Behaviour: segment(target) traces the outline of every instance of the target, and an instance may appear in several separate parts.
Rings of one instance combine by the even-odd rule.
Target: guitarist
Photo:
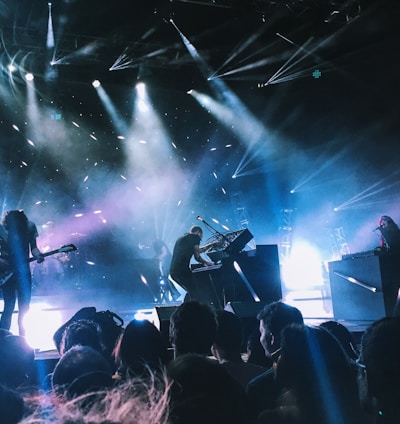
[[[43,262],[44,258],[37,246],[36,241],[38,234],[37,227],[33,222],[29,221],[23,210],[12,210],[7,212],[0,227],[1,255],[0,270],[11,276],[1,287],[3,293],[4,305],[4,309],[1,316],[0,327],[9,330],[11,326],[12,316],[18,298],[18,323],[19,335],[25,336],[25,331],[23,323],[24,318],[29,309],[31,300],[32,281],[30,268],[28,260],[30,253],[39,262]]]

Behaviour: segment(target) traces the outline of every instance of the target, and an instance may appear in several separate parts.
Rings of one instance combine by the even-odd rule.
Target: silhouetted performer
[[[399,255],[400,253],[400,229],[390,216],[382,215],[379,219],[377,228],[380,232],[380,248],[385,251],[392,254]]]
[[[199,300],[199,296],[190,266],[190,262],[193,255],[196,261],[206,266],[210,266],[214,263],[208,261],[201,256],[201,254],[210,248],[215,242],[200,247],[200,243],[203,235],[203,231],[201,227],[197,226],[192,226],[188,232],[177,240],[174,246],[170,269],[170,274],[173,280],[183,287],[186,291],[185,301],[192,300]]]
[[[70,260],[66,253],[59,253],[49,257],[47,260],[42,263],[35,263],[32,270],[33,286],[40,294],[47,294],[59,290],[64,279],[64,265]],[[38,241],[38,249],[45,254],[50,251],[54,250],[57,246],[55,244],[58,237],[55,231],[55,225],[53,221],[49,221],[41,227],[43,230]]]
[[[175,287],[172,282],[169,281],[168,277],[170,273],[170,266],[172,258],[172,255],[167,245],[163,240],[157,239],[152,242],[152,246],[154,250],[155,254],[155,258],[159,261],[160,281],[164,286],[167,295],[169,293],[173,301],[177,300],[180,296],[179,291]]]
[[[23,324],[24,317],[30,308],[32,284],[31,273],[28,259],[31,253],[39,263],[44,260],[41,251],[37,248],[36,239],[38,236],[36,225],[30,221],[22,210],[12,210],[7,212],[4,218],[3,223],[0,227],[1,251],[1,266],[2,276],[1,280],[4,303],[4,309],[1,318],[0,327],[9,330],[11,326],[12,316],[18,298],[18,319],[19,335],[25,335],[25,330]]]

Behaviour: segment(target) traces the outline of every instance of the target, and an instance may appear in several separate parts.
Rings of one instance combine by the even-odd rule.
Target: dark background
[[[55,222],[59,244],[75,242],[79,249],[79,269],[93,261],[84,278],[107,286],[110,280],[131,278],[123,267],[134,259],[153,256],[147,248],[153,238],[162,238],[170,245],[201,216],[220,231],[249,227],[257,244],[279,244],[283,209],[290,209],[293,241],[304,240],[318,250],[323,261],[333,257],[332,230],[342,228],[351,252],[373,249],[379,242],[374,229],[381,214],[388,214],[400,223],[399,196],[399,46],[398,1],[311,1],[219,0],[211,1],[129,0],[53,0],[51,14],[56,47],[46,48],[49,14],[47,1],[22,0],[15,2],[0,1],[1,48],[0,107],[0,168],[3,181],[0,190],[3,211],[22,207],[39,228],[50,220]],[[134,110],[134,85],[140,80],[145,81],[152,108],[158,118],[143,128]],[[226,122],[208,106],[202,106],[187,92],[190,88],[207,95],[232,113]],[[291,79],[263,86],[295,54],[300,61],[282,75],[296,74]],[[111,117],[90,82],[99,79],[117,113]],[[29,95],[23,75],[26,70],[34,74],[35,111],[29,110]],[[205,62],[208,74],[218,70],[223,87],[218,93],[203,71]],[[204,62],[202,67],[188,52],[182,35],[192,44]],[[109,70],[123,52],[128,65],[125,69]],[[244,157],[246,161],[236,178],[232,178]],[[55,66],[48,66],[51,59],[65,58]],[[145,138],[148,143],[144,154],[139,140]],[[7,68],[11,62],[18,68],[13,74]],[[319,79],[311,75],[317,68],[322,73]],[[205,239],[212,234],[205,228]],[[294,194],[289,191],[301,185]]]

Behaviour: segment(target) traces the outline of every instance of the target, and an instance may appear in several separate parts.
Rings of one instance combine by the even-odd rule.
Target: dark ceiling
[[[366,0],[335,1],[325,0],[295,0],[291,1],[241,0],[198,1],[176,0],[118,0],[113,2],[93,0],[56,0],[51,3],[51,12],[58,57],[68,57],[68,66],[60,66],[59,72],[61,76],[90,81],[96,75],[115,81],[124,81],[136,73],[140,65],[145,65],[160,75],[177,76],[177,71],[184,69],[175,80],[180,80],[185,73],[198,73],[198,66],[188,52],[178,33],[177,28],[195,46],[201,56],[213,70],[220,69],[230,56],[236,54],[235,59],[222,69],[225,73],[239,66],[245,66],[280,53],[282,61],[287,58],[283,53],[289,45],[284,39],[276,37],[277,32],[300,46],[311,37],[315,44],[325,40],[327,45],[320,48],[314,58],[320,61],[333,59],[340,60],[354,50],[367,47],[367,43],[381,42],[380,37],[391,36],[388,26],[394,19],[391,9],[395,2]],[[49,9],[45,1],[21,0],[17,2],[2,2],[1,22],[4,52],[10,57],[25,58],[25,66],[38,74],[47,61],[49,53],[46,44]],[[236,74],[231,78],[262,82],[276,70],[277,64],[272,60],[269,65],[261,66]],[[129,62],[126,72],[109,72],[110,68],[122,53]],[[333,34],[335,39],[326,41]]]

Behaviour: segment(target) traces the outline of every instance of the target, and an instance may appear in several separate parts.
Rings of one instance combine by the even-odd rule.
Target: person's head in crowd
[[[351,362],[337,340],[327,331],[320,327],[314,327],[298,324],[290,324],[283,329],[281,335],[281,346],[274,367],[277,381],[286,391],[280,400],[282,408],[279,413],[288,413],[300,418],[299,422],[308,424],[331,423],[345,423],[358,424],[360,417],[358,394],[355,374]]]
[[[247,362],[255,364],[269,369],[272,365],[272,359],[268,356],[267,356],[263,346],[260,340],[261,335],[258,323],[250,334],[247,340],[247,344],[246,348],[247,354]]]
[[[24,336],[10,335],[0,338],[0,383],[11,388],[17,388],[27,383],[30,376],[34,370],[34,365],[35,355],[34,350],[27,342]]]
[[[360,397],[365,410],[379,423],[400,423],[400,410],[399,406],[400,392],[400,317],[385,317],[371,324],[364,333],[361,339],[359,366],[359,383]]]
[[[0,412],[1,416],[0,421],[3,424],[18,424],[23,417],[25,410],[24,402],[23,398],[20,394],[15,391],[0,384]]]
[[[79,345],[84,346],[89,346],[98,351],[103,352],[105,348],[102,339],[102,331],[99,324],[93,320],[85,319],[78,319],[80,320],[73,321],[66,326],[63,332],[59,347],[59,352],[62,357],[71,347]]]
[[[211,347],[215,338],[217,327],[217,323],[214,310],[209,306],[196,301],[189,301],[181,304],[173,313],[170,318],[170,325],[169,330],[170,342],[174,349],[174,353],[175,357],[185,353],[197,353],[207,355],[211,354]]]
[[[216,361],[203,355],[189,353],[181,355],[169,363],[167,369],[167,376],[171,382],[170,395],[170,424],[184,424],[188,423],[195,424],[246,424],[248,415],[246,395],[240,384],[230,376],[224,368]]]
[[[149,320],[132,320],[126,327],[117,342],[114,352],[115,359],[118,372],[122,377],[131,376],[145,376],[149,371],[156,372],[162,371],[169,359],[167,346],[165,345],[164,340],[159,330]]]
[[[343,348],[345,352],[351,360],[356,361],[359,356],[359,351],[356,343],[351,332],[342,324],[334,320],[330,320],[322,323],[319,325],[333,335],[338,341]]]
[[[227,360],[236,360],[241,358],[241,353],[244,336],[244,331],[242,323],[239,316],[231,312],[224,310],[216,310],[217,326],[217,330],[215,339],[212,348],[212,353],[218,360],[222,359]]]
[[[257,317],[259,321],[260,337],[260,341],[267,356],[273,357],[275,352],[280,348],[281,331],[288,325],[295,323],[298,324],[303,324],[303,318],[302,314],[298,308],[287,304],[281,301],[277,301],[266,305],[258,314]]]
[[[57,394],[64,394],[68,397],[73,397],[89,391],[94,391],[102,389],[106,387],[111,387],[113,383],[112,374],[113,376],[113,370],[111,366],[104,356],[98,351],[88,346],[77,345],[70,348],[59,360],[55,366],[51,379],[52,390]]]

